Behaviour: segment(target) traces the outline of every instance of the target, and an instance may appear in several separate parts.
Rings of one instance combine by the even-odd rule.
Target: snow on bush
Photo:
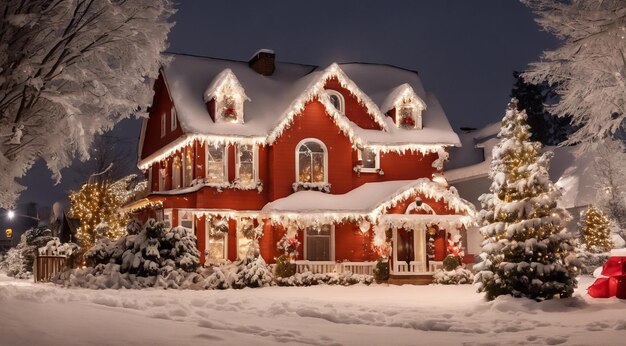
[[[338,273],[327,273],[323,274],[307,272],[297,273],[292,276],[284,278],[278,277],[274,278],[278,286],[309,286],[325,284],[347,286],[361,283],[367,285],[371,284],[374,280],[373,276],[358,274],[354,274],[350,272]]]
[[[6,257],[0,265],[0,267],[7,272],[7,275],[23,279],[28,279],[32,275],[33,265],[39,247],[45,246],[50,241],[54,239],[52,236],[52,231],[46,228],[34,228],[29,230],[28,230],[21,236],[20,241],[16,247],[12,248],[7,252]]]
[[[433,283],[438,284],[450,285],[467,284],[473,284],[473,273],[469,270],[462,267],[463,266],[459,266],[455,269],[450,271],[446,270],[438,269],[433,276]]]

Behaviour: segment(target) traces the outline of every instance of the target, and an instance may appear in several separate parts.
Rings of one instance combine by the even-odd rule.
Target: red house
[[[441,176],[443,162],[447,157],[446,147],[460,145],[458,136],[453,132],[441,106],[433,94],[425,92],[417,72],[389,65],[360,63],[333,64],[326,67],[276,62],[274,51],[260,50],[247,62],[174,54],[156,82],[154,101],[141,132],[138,167],[146,172],[150,187],[146,197],[126,207],[141,218],[156,217],[170,224],[192,228],[197,236],[202,261],[236,260],[245,254],[249,240],[241,235],[242,229],[251,225],[262,225],[264,231],[260,241],[261,256],[271,264],[279,254],[276,244],[284,237],[298,239],[297,269],[316,271],[343,270],[371,272],[372,263],[388,245],[391,249],[390,270],[392,278],[405,278],[429,274],[446,255],[446,237],[461,232],[472,221],[473,207],[450,188]]]

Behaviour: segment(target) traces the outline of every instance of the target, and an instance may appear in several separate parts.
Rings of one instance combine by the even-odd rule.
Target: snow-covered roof
[[[383,143],[393,145],[401,145],[405,143],[433,145],[460,145],[458,137],[452,130],[445,114],[434,95],[425,92],[420,80],[415,72],[387,65],[357,63],[333,64],[325,68],[297,64],[276,62],[276,70],[272,76],[264,76],[257,73],[248,66],[247,62],[173,54],[171,63],[164,68],[164,77],[177,110],[177,115],[184,132],[188,134],[221,136],[253,139],[257,142],[273,142],[290,122],[289,117],[298,113],[306,101],[319,96],[320,87],[327,78],[337,77],[341,84],[356,95],[376,122],[389,131],[363,130],[342,115],[343,119],[338,115],[333,119],[356,144]],[[245,124],[222,122],[213,122],[208,113],[203,96],[208,87],[228,68],[243,88],[250,102],[246,102],[244,110]],[[400,86],[407,84],[428,107],[423,114],[423,130],[392,129],[380,108],[383,102]]]
[[[335,195],[314,191],[299,191],[288,196],[266,204],[260,213],[270,215],[276,214],[287,215],[292,213],[296,215],[311,214],[321,215],[326,214],[351,214],[355,217],[367,217],[372,221],[378,218],[388,207],[392,207],[401,201],[416,193],[424,195],[425,197],[446,202],[449,208],[459,213],[473,215],[474,209],[472,205],[458,196],[456,190],[450,189],[427,178],[423,178],[415,180],[404,180],[368,183],[356,188],[345,194]]]

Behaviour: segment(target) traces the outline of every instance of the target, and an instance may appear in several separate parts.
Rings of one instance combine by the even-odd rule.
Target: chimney
[[[266,76],[270,76],[274,73],[275,69],[275,54],[273,50],[265,49],[261,49],[254,54],[248,61],[249,67],[259,74]]]

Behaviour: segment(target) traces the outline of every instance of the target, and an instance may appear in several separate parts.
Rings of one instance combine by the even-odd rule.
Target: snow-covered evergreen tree
[[[517,99],[512,99],[502,121],[502,128],[498,136],[501,140],[494,148],[490,174],[492,181],[490,193],[482,195],[479,199],[483,207],[478,216],[482,234],[486,237],[482,247],[484,261],[477,265],[478,273],[475,278],[481,292],[485,292],[488,299],[507,294],[535,299],[549,299],[555,296],[566,297],[571,296],[576,286],[575,278],[578,272],[578,262],[572,252],[574,248],[574,240],[562,226],[562,219],[567,216],[567,212],[557,207],[557,200],[561,193],[555,188],[548,175],[549,153],[540,154],[541,144],[529,141],[530,135],[525,112],[517,109]]]
[[[558,103],[549,108],[552,113],[560,116],[571,115],[572,124],[580,129],[571,135],[566,143],[582,143],[587,146],[592,145],[616,132],[622,127],[626,112],[626,1],[622,0],[522,0],[538,16],[537,23],[563,41],[562,45],[553,50],[544,52],[541,61],[531,64],[530,69],[522,75],[526,80],[533,83],[541,83],[545,81],[556,86],[556,92],[559,96]]]
[[[590,205],[586,210],[581,213],[580,227],[583,241],[586,250],[593,253],[602,253],[610,251],[613,246],[611,238],[611,232],[610,223],[602,211]]]
[[[32,273],[34,261],[39,248],[44,246],[54,239],[51,230],[47,228],[34,228],[29,230],[28,230],[20,237],[20,241],[16,247],[12,248],[7,252],[7,256],[0,267],[4,268],[9,276],[13,276],[19,278],[29,278]]]
[[[145,111],[152,100],[152,82],[157,76],[159,68],[168,59],[160,53],[166,49],[167,35],[173,24],[167,21],[174,10],[171,0],[100,1],[96,0],[4,0],[0,6],[0,154],[0,207],[12,205],[23,188],[15,179],[24,175],[38,158],[45,160],[55,179],[60,180],[60,170],[70,164],[76,155],[85,160],[89,155],[88,149],[95,135],[112,128],[117,122],[133,113]]]

